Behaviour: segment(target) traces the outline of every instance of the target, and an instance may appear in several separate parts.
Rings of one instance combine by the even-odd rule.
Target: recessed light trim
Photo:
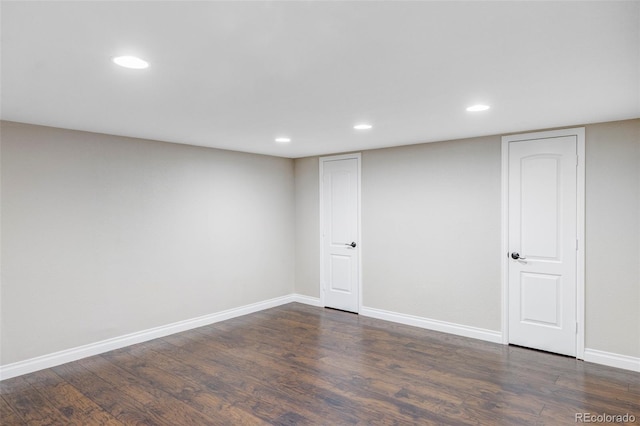
[[[357,130],[368,130],[372,128],[373,127],[371,124],[365,123],[361,123],[353,126],[354,129]]]
[[[473,105],[466,108],[466,111],[472,112],[476,112],[485,111],[491,108],[490,107],[489,105],[479,104],[475,104],[477,105]]]
[[[287,137],[279,137],[275,139],[275,142],[280,143],[290,143],[291,141],[291,139]]]
[[[149,63],[143,59],[133,56],[120,56],[112,58],[112,61],[116,64],[123,67],[133,69],[145,69],[149,67]]]

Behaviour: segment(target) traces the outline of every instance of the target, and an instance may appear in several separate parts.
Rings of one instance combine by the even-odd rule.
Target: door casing
[[[509,344],[509,266],[508,259],[510,247],[508,246],[509,236],[508,210],[509,202],[508,186],[509,166],[509,142],[533,140],[566,136],[576,136],[577,142],[578,163],[576,168],[577,178],[576,196],[577,202],[576,233],[578,240],[578,246],[576,264],[576,319],[577,325],[576,346],[576,359],[584,359],[585,321],[585,127],[575,128],[502,136],[502,209],[502,238],[500,258],[501,258],[502,306],[501,324],[503,344]]]
[[[330,161],[353,159],[357,159],[357,174],[358,178],[357,193],[358,202],[357,203],[357,238],[359,251],[357,269],[358,269],[357,292],[358,301],[357,306],[357,314],[362,310],[362,256],[363,252],[362,248],[361,225],[361,153],[353,153],[340,155],[320,157],[319,162],[319,219],[320,269],[320,300],[321,306],[325,306],[325,291],[324,262],[325,262],[323,237],[324,223],[324,195],[323,180],[324,166],[325,162]]]

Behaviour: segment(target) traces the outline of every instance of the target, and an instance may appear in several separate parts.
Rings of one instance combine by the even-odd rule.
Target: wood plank
[[[108,426],[121,426],[122,423],[55,373],[50,370],[42,370],[37,372],[24,376],[25,380],[31,384],[35,389],[55,407],[72,423],[81,425],[86,424],[98,424]]]
[[[465,394],[459,392],[460,388],[465,389],[471,396],[480,392],[484,392],[490,395],[496,395],[501,386],[486,387],[486,380],[493,381],[491,377],[480,380],[468,381],[456,384],[456,388],[449,393],[447,391],[455,377],[435,371],[429,371],[430,367],[424,367],[424,359],[430,354],[409,351],[405,353],[400,365],[396,362],[379,366],[379,371],[371,370],[371,360],[369,356],[374,348],[367,348],[366,354],[361,354],[357,357],[343,350],[331,356],[322,357],[322,363],[331,367],[318,373],[325,377],[333,370],[340,373],[339,377],[354,376],[363,383],[374,385],[372,389],[379,387],[378,392],[385,393],[391,392],[407,396],[413,395],[422,400],[422,404],[426,404],[430,394],[422,392],[427,389],[438,395],[439,403],[456,405],[462,402],[457,396]],[[542,402],[520,399],[524,407],[522,411],[528,413],[539,413],[543,406]],[[386,374],[384,381],[369,376],[376,373],[381,374],[388,373],[390,365],[397,368],[393,369],[393,375]],[[283,346],[282,350],[273,350],[269,353],[276,358],[286,356],[287,348]],[[406,361],[412,361],[415,369],[408,374],[402,371],[403,367],[412,363]],[[268,344],[261,347],[254,347],[256,351],[265,354],[270,350]],[[255,340],[265,341],[264,334],[259,332],[252,336]],[[379,352],[391,352],[389,347],[383,342]],[[299,354],[291,359],[298,361],[305,359]],[[433,410],[437,408],[432,405],[428,408]],[[249,334],[245,332],[244,337],[248,339]],[[418,377],[418,380],[412,380],[412,376]],[[345,366],[349,365],[350,369],[344,370]],[[430,385],[438,380],[434,387]],[[442,401],[446,395],[448,401]],[[396,377],[400,379],[393,383]],[[438,361],[439,364],[447,361]],[[411,387],[414,381],[416,386]],[[352,361],[357,358],[357,362]]]
[[[100,374],[108,381],[115,386],[123,385],[122,379],[126,379],[126,385],[135,386],[136,388],[148,390],[157,388],[162,390],[164,395],[154,394],[157,399],[162,402],[162,407],[166,409],[176,406],[183,406],[184,416],[188,415],[197,418],[202,415],[204,419],[209,419],[207,424],[261,424],[260,420],[250,412],[238,408],[234,405],[236,401],[225,401],[210,392],[195,380],[191,380],[187,377],[172,374],[158,367],[157,360],[151,356],[147,356],[143,359],[137,358],[128,353],[132,348],[124,348],[104,355],[110,362],[112,366],[103,368]],[[91,363],[85,363],[86,368],[91,369]],[[133,347],[141,349],[140,344]],[[147,407],[153,405],[148,403]]]
[[[219,354],[215,354],[216,359],[213,363],[208,355],[197,352],[188,351],[181,347],[176,347],[172,350],[163,347],[156,355],[146,354],[155,363],[169,369],[168,365],[176,365],[172,361],[179,361],[180,365],[189,368],[188,376],[197,376],[202,384],[225,399],[231,398],[236,400],[235,404],[241,407],[250,408],[251,401],[259,400],[262,404],[253,407],[253,413],[258,417],[267,421],[284,416],[291,412],[299,412],[299,407],[295,399],[301,395],[290,395],[275,386],[276,376],[270,370],[247,371],[237,366],[235,360],[230,362],[230,358],[224,358]],[[302,417],[310,424],[317,424],[331,420],[330,413],[325,413],[321,411],[306,410]],[[322,415],[329,415],[328,419]],[[334,419],[338,421],[344,417]]]
[[[175,386],[175,383],[170,383],[166,375],[158,374],[150,382],[146,382],[136,374],[132,374],[123,364],[115,365],[111,363],[104,364],[95,359],[88,358],[84,360],[80,360],[79,364],[91,371],[103,380],[119,390],[125,395],[143,404],[145,411],[151,413],[155,416],[173,424],[201,424],[214,425],[223,424],[220,420],[203,414],[173,396],[169,385]],[[146,368],[146,361],[138,364],[141,369]],[[122,350],[117,350],[110,353],[118,353]]]
[[[389,416],[396,416],[388,421],[414,422],[421,419],[430,418],[434,421],[443,421],[437,413],[440,404],[451,403],[451,395],[448,402],[441,399],[430,398],[422,396],[421,404],[407,402],[409,394],[405,388],[404,393],[405,398],[398,398],[394,396],[403,390],[399,384],[394,387],[383,381],[368,381],[376,386],[362,386],[369,379],[357,377],[351,380],[345,380],[344,372],[336,365],[324,371],[314,371],[311,375],[314,379],[313,383],[316,387],[320,386],[322,391],[334,393],[329,398],[333,401],[346,398],[359,404],[358,409],[360,415],[364,415],[373,406],[387,407],[384,411]],[[306,393],[317,393],[317,390],[307,388],[304,383],[294,382],[290,384],[285,382],[285,379],[305,377],[305,365],[297,362],[302,359],[299,350],[297,356],[289,359],[289,362],[283,361],[279,350],[270,353],[271,346],[267,345],[254,346],[245,351],[239,348],[229,349],[228,342],[220,345],[215,341],[209,341],[192,337],[193,341],[190,345],[183,344],[183,346],[194,352],[215,354],[217,362],[221,362],[223,356],[231,356],[235,363],[245,360],[245,369],[257,368],[256,375],[261,371],[280,371],[281,374],[269,380],[286,387],[303,388]],[[264,334],[249,335],[247,332],[242,338],[247,341]],[[257,358],[252,354],[257,352],[264,356]],[[298,374],[298,369],[302,369],[302,374]]]
[[[4,399],[4,398],[0,396],[0,420],[2,424],[9,425],[18,425],[27,424],[11,407]]]
[[[629,385],[603,380],[588,376],[582,376],[572,377],[560,376],[555,384],[560,388],[578,392],[586,397],[594,399],[602,399],[609,400],[611,395],[615,395],[616,400],[622,403],[637,404],[640,400],[637,395],[632,394],[629,390]]]
[[[97,376],[90,371],[81,366],[78,362],[75,362],[51,368],[53,371],[60,376],[118,420],[125,424],[164,425],[170,425],[170,422],[164,420],[155,413],[146,410],[145,405],[141,403],[135,398],[131,398]]]
[[[42,396],[37,390],[30,386],[23,377],[17,377],[15,382],[22,381],[23,385],[16,391],[3,394],[2,398],[6,401],[13,411],[29,425],[55,425],[68,424],[68,419]]]

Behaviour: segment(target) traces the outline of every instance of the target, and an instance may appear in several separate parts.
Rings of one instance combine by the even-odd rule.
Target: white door
[[[324,306],[358,313],[359,297],[359,172],[360,156],[359,155],[328,157],[320,159],[320,173],[321,177],[320,196],[321,220],[321,289]]]
[[[508,322],[508,338],[510,343],[576,357],[577,309],[577,252],[578,248],[577,231],[577,192],[578,136],[574,135],[508,141],[508,252]]]

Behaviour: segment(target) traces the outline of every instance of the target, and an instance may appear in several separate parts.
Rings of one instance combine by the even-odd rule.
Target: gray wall
[[[500,137],[490,137],[366,151],[362,153],[362,276],[364,306],[493,330],[500,330],[501,301],[500,262],[495,260],[500,251],[500,182],[501,176]],[[297,240],[296,255],[296,292],[319,298],[319,186],[318,157],[295,159]]]
[[[318,156],[295,160],[294,172],[295,176],[296,247],[295,270],[295,284],[297,293],[313,297],[320,298],[319,279],[320,274],[319,215],[319,169]]]
[[[586,347],[640,358],[640,120],[608,123],[586,126],[586,317]]]
[[[362,152],[362,194],[363,306],[476,327],[499,331],[501,310],[500,260],[500,209],[501,137],[487,137],[367,151]],[[640,120],[586,125],[586,347],[636,357],[640,355]],[[317,267],[319,240],[318,199],[306,193],[318,189],[318,158],[295,159],[296,184],[306,197],[296,199],[297,245],[296,292],[315,297],[319,295],[319,271]]]
[[[292,293],[294,284],[294,197],[293,160],[279,158],[4,122],[1,129],[2,242],[1,361],[3,365],[21,360]]]
[[[362,192],[363,302],[365,306],[493,330],[500,330],[501,283],[499,258],[501,237],[500,219],[501,181],[500,137],[489,137],[363,152],[362,167]]]
[[[318,158],[286,159],[4,122],[1,129],[1,344],[1,365],[295,292],[318,298],[319,292]],[[500,136],[495,136],[362,152],[363,297],[365,306],[499,331],[500,325]],[[640,357],[640,120],[586,125],[587,148],[586,235],[586,347]]]

